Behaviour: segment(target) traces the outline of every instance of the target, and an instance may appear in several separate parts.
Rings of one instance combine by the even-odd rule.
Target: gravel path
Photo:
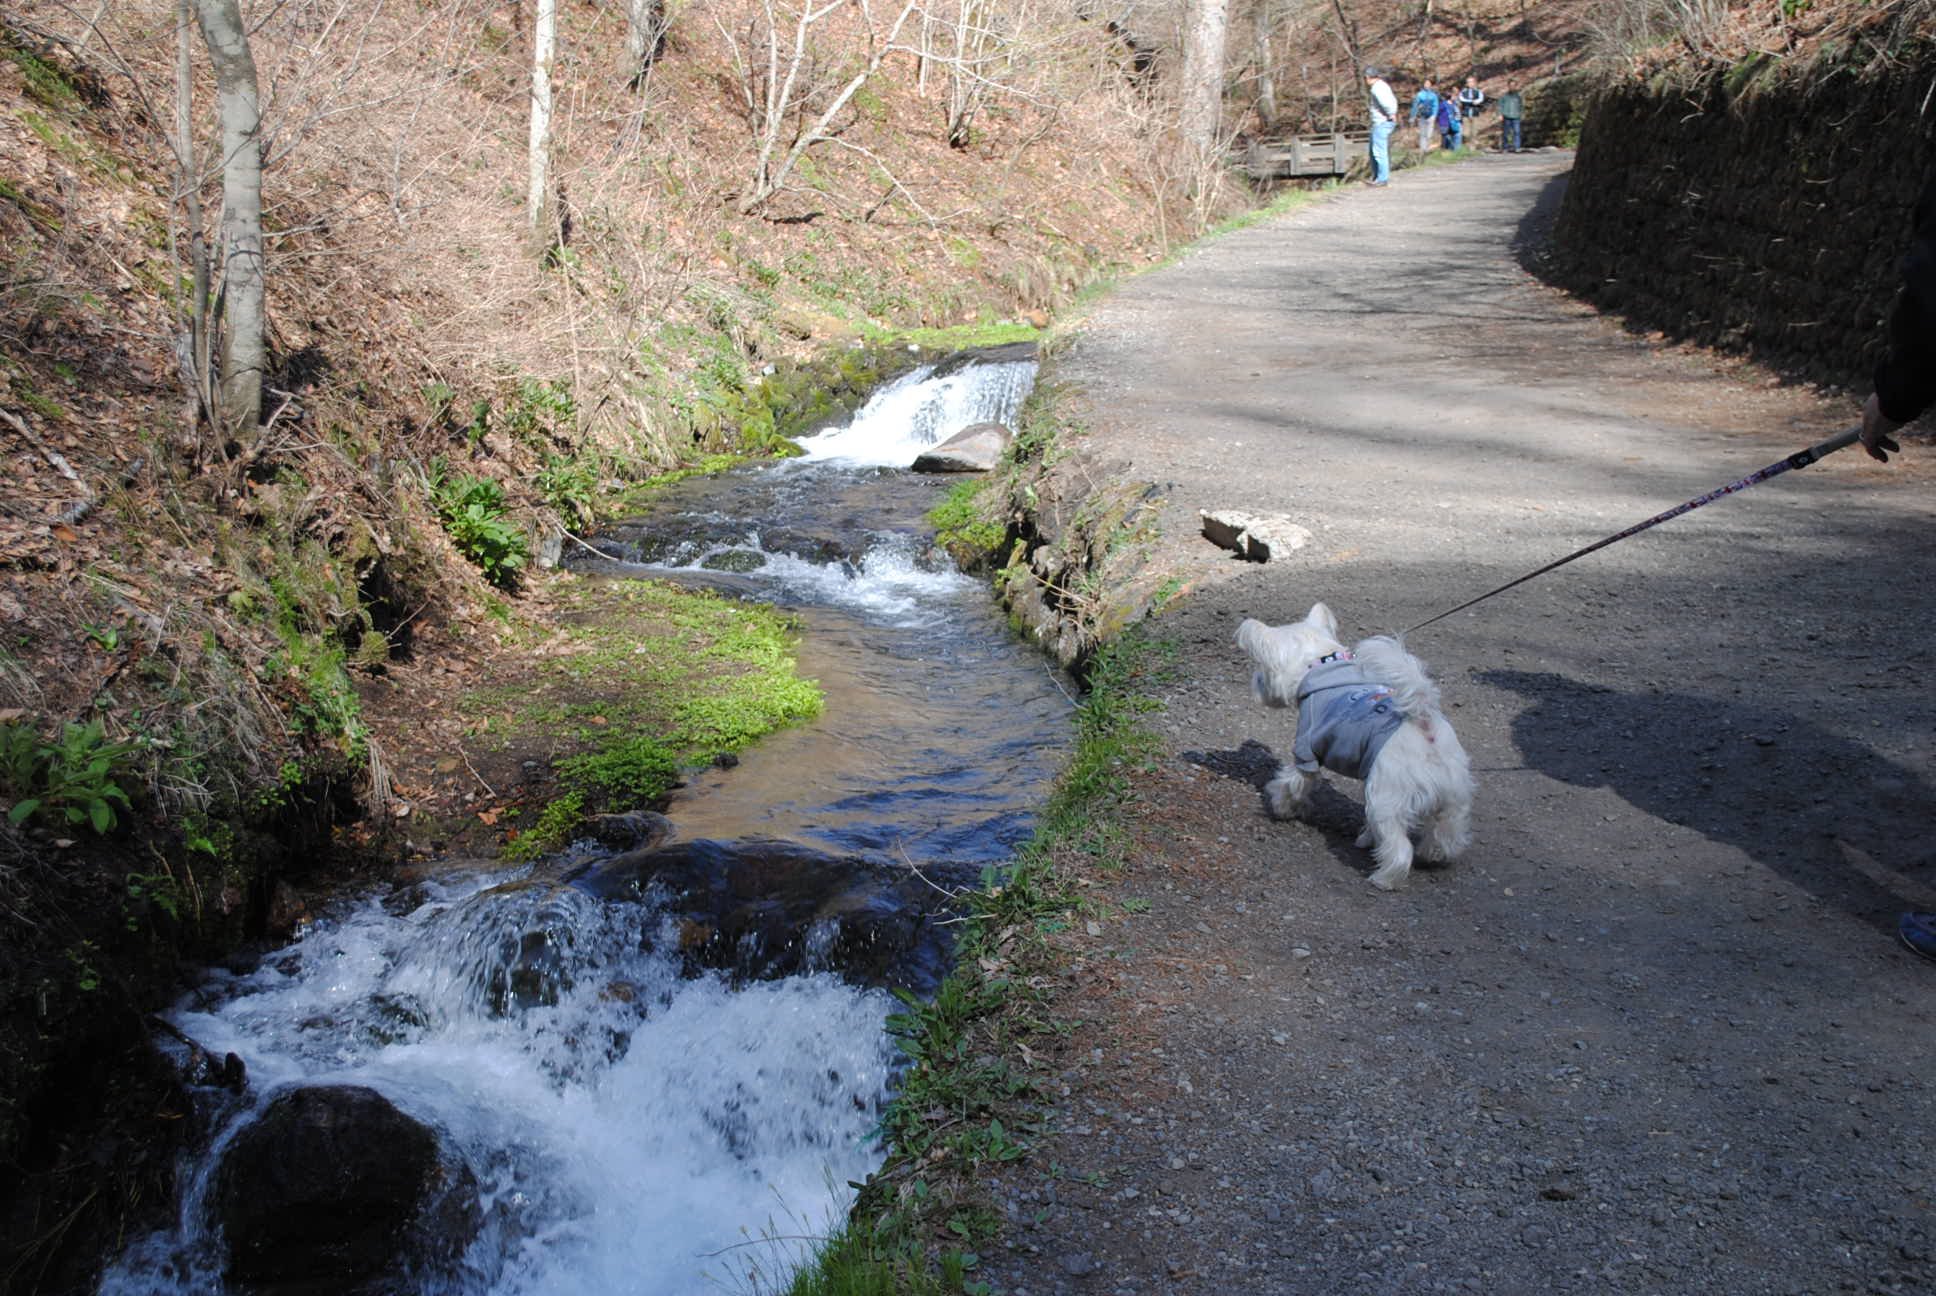
[[[1888,469],[1847,452],[1620,544],[1415,635],[1479,773],[1474,847],[1395,895],[1374,891],[1355,847],[1357,785],[1341,784],[1312,823],[1274,823],[1262,813],[1257,744],[1288,750],[1288,717],[1256,707],[1232,633],[1245,614],[1283,622],[1323,598],[1353,635],[1400,628],[1843,428],[1854,408],[1622,332],[1522,270],[1571,159],[1549,151],[1406,173],[1218,241],[1129,285],[1092,312],[1061,368],[1085,390],[1094,449],[1173,486],[1154,560],[1189,583],[1187,597],[1159,622],[1184,648],[1159,716],[1167,753],[1139,784],[1128,865],[1095,872],[1056,1009],[1079,1026],[1047,1062],[1058,1107],[1045,1148],[997,1185],[1011,1225],[984,1253],[983,1275],[1010,1293],[1761,1292],[1906,1291],[1936,1288],[1936,1219],[1932,1219],[1936,971],[1894,943],[1897,911],[1936,907],[1930,657],[1936,621],[1936,454],[1925,442]],[[1312,545],[1268,566],[1239,562],[1198,538],[1199,507],[1284,513],[1316,534]]]

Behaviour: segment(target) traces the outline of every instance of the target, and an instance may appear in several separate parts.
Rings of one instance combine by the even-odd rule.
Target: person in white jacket
[[[1396,125],[1399,108],[1395,93],[1376,67],[1368,66],[1364,70],[1369,99],[1371,123],[1370,142],[1370,158],[1373,171],[1372,186],[1385,186],[1389,179],[1389,142]]]

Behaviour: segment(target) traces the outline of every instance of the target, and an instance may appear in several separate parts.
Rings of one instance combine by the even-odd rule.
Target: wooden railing
[[[1369,137],[1366,131],[1342,131],[1323,134],[1298,135],[1276,140],[1252,140],[1244,150],[1242,166],[1253,179],[1264,179],[1343,175],[1367,158]]]

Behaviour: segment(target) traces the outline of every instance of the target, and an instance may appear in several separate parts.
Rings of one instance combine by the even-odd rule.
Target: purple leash
[[[1569,554],[1521,577],[1417,624],[1402,632],[1401,637],[1490,598],[1591,553],[1718,499],[1760,483],[1790,470],[1804,468],[1829,454],[1855,443],[1860,437],[1860,428],[1855,428],[1825,440],[1727,485],[1718,488]]]

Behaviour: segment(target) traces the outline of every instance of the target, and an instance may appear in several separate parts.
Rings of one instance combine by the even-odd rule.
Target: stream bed
[[[211,1138],[184,1173],[177,1225],[131,1243],[102,1280],[104,1296],[305,1290],[605,1296],[779,1290],[816,1237],[829,1233],[882,1153],[871,1135],[892,1089],[897,1054],[883,1027],[897,986],[926,990],[947,964],[945,927],[901,914],[918,947],[884,974],[856,975],[831,953],[841,934],[832,918],[807,924],[785,976],[691,964],[692,924],[657,882],[616,889],[586,882],[633,858],[580,842],[560,857],[516,870],[451,872],[347,904],[253,967],[214,971],[170,1013],[167,1046],[185,1060],[237,1058],[247,1087],[197,1086]],[[972,421],[1012,421],[1033,377],[1033,360],[921,370],[885,388],[846,426],[811,439],[806,457],[678,485],[645,517],[611,529],[585,572],[688,580],[774,603],[801,619],[800,667],[827,695],[822,718],[764,740],[730,767],[695,772],[665,811],[675,838],[703,861],[753,842],[767,868],[813,869],[822,858],[893,880],[897,897],[971,885],[1012,855],[1067,754],[1072,687],[1010,631],[983,581],[961,576],[933,546],[923,516],[949,484],[905,471],[919,451]],[[263,1192],[238,1168],[256,1157],[293,1201],[303,1159],[344,1177],[366,1156],[387,1173],[420,1129],[430,1132],[411,1198],[410,1268],[363,1256],[354,1219],[261,1222]],[[367,1154],[346,1135],[346,1111],[380,1111],[389,1133]],[[379,1251],[403,1228],[390,1214],[372,1223]]]

